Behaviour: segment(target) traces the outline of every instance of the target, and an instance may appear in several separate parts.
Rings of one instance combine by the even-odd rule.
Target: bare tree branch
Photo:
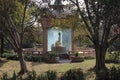
[[[20,27],[21,25],[21,37],[20,35],[21,39],[22,39],[24,32],[23,34],[24,28],[24,23],[26,15],[26,13],[28,5],[28,1],[26,1],[24,7],[22,20]],[[21,41],[22,43],[22,40]]]
[[[90,19],[91,26],[94,26],[94,24],[92,20],[92,17],[90,11],[88,4],[89,4],[88,0],[84,0],[86,7],[86,8],[88,15],[89,21]]]
[[[76,4],[75,0],[73,1],[74,0],[70,0],[72,3],[76,5]]]
[[[83,15],[81,8],[80,8],[78,0],[76,0],[76,4],[75,2],[72,1],[74,0],[69,0],[71,1],[77,6],[78,10],[78,11],[80,15],[83,20],[83,22],[84,22],[89,33],[89,37],[93,38],[94,36],[93,32],[90,27],[88,23],[88,22]]]
[[[120,38],[120,34],[117,35],[111,39],[110,39],[108,43],[109,45],[109,46],[113,44],[114,41]]]

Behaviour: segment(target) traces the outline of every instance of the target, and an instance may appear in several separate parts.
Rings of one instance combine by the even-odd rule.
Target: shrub
[[[19,58],[17,54],[11,54],[6,58],[9,60],[19,60]]]
[[[25,58],[25,60],[30,61],[37,62],[41,62],[42,61],[42,57],[41,56],[31,55],[26,55]]]
[[[47,76],[43,74],[42,74],[38,76],[36,80],[48,80]]]
[[[95,59],[95,57],[93,56],[85,56],[84,59],[90,60],[91,59]]]
[[[18,80],[15,72],[14,72],[12,76],[13,77],[8,77],[8,74],[7,73],[3,73],[2,78],[1,76],[0,80]]]
[[[108,70],[102,70],[96,73],[96,79],[94,80],[109,80],[109,76],[108,73],[109,75]]]
[[[2,56],[2,57],[7,59],[10,60],[19,60],[19,58],[17,54],[8,53],[4,53]]]
[[[96,75],[96,80],[120,80],[120,68],[118,67],[111,67],[111,68],[107,70],[103,70],[99,71]]]
[[[80,70],[82,69],[72,69],[68,71],[61,77],[61,80],[85,80],[84,77],[84,75],[82,71]]]
[[[9,53],[4,53],[3,55],[2,53],[2,58],[6,58],[11,54]]]
[[[32,72],[28,72],[27,75],[27,80],[36,80],[36,72],[34,71],[30,71]]]
[[[120,63],[120,52],[114,51],[116,52],[107,53],[106,55],[105,62],[108,63]]]
[[[33,55],[26,55],[25,54],[24,59],[27,61],[40,62],[42,62],[44,60],[41,56]],[[10,60],[19,60],[19,58],[17,54],[8,53],[4,53],[2,56],[2,57],[7,59]]]
[[[71,62],[80,62],[84,61],[84,57],[77,57],[73,56],[72,58],[71,56]]]
[[[120,80],[120,67],[111,67],[109,70],[109,80]]]
[[[78,54],[80,53],[76,52],[73,54],[77,57],[80,55]]]
[[[54,71],[49,71],[51,70],[47,71],[46,73],[48,80],[57,80],[57,73]]]
[[[3,75],[1,79],[2,80],[9,80],[8,77],[7,73],[3,73]]]
[[[48,56],[50,59],[56,57],[58,57],[58,53],[54,51],[51,51],[48,55]]]
[[[9,80],[17,80],[17,77],[15,72],[14,71],[12,78]]]

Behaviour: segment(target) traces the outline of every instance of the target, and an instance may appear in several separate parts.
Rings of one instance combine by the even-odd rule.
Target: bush
[[[17,80],[17,77],[15,72],[14,71],[12,78],[9,80]]]
[[[78,54],[80,53],[76,52],[73,54],[77,57],[80,55]]]
[[[42,62],[44,60],[41,56],[31,55],[27,55],[23,57],[25,58],[24,59],[27,61],[40,62]],[[2,57],[7,59],[10,60],[19,60],[19,58],[17,54],[8,53],[4,53],[2,56]]]
[[[91,59],[95,59],[95,57],[93,56],[85,56],[84,59],[90,60]]]
[[[11,54],[6,58],[9,60],[19,60],[19,58],[17,54]]]
[[[120,80],[120,67],[115,68],[117,67],[111,67],[109,70],[109,80]]]
[[[38,76],[36,80],[48,80],[47,76],[43,74],[42,74]]]
[[[25,58],[26,61],[30,61],[37,62],[42,62],[42,57],[41,56],[31,55],[26,55]]]
[[[96,73],[96,79],[94,80],[109,80],[109,76],[108,73],[109,75],[108,70],[102,70]]]
[[[8,53],[4,53],[2,56],[2,57],[7,59],[10,60],[19,60],[19,58],[17,54]]]
[[[116,52],[118,51],[114,52],[108,53],[106,55],[105,62],[108,63],[120,63],[120,52]]]
[[[48,56],[50,59],[56,57],[58,57],[58,53],[54,51],[51,51],[48,55]]]
[[[2,53],[2,58],[6,58],[11,55],[9,54],[11,53],[4,53],[3,55]]]
[[[1,79],[2,80],[9,80],[8,77],[7,73],[3,73],[3,75]]]
[[[72,57],[71,58],[71,62],[80,62],[84,61],[84,57],[78,57],[74,56]]]
[[[30,71],[32,72],[28,72],[27,75],[27,79],[25,80],[36,80],[36,72],[34,71]]]
[[[96,75],[96,80],[120,80],[120,67],[111,67],[111,68],[107,70],[103,70],[99,71]]]
[[[36,72],[34,71],[30,71],[32,72],[28,72],[26,78],[23,79],[20,75],[20,77],[16,76],[16,73],[14,72],[12,77],[10,77],[12,78],[8,77],[7,73],[3,73],[2,78],[0,78],[0,80],[58,80],[58,79],[57,75],[55,71],[47,71],[45,75],[43,72],[43,74],[36,76]],[[96,73],[96,79],[94,80],[120,80],[120,67],[111,67],[111,68],[106,70],[102,70]],[[85,80],[83,72],[82,73],[81,69],[72,69],[63,74],[59,80]]]
[[[50,71],[50,70],[46,72],[48,79],[49,80],[57,80],[57,73],[54,71]]]
[[[61,78],[61,80],[86,80],[84,79],[84,75],[83,72],[80,70],[82,69],[74,69],[67,71]]]

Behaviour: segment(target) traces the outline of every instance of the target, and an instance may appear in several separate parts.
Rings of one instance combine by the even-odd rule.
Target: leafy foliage
[[[21,77],[16,76],[16,73],[14,72],[12,77],[8,77],[7,73],[4,73],[2,76],[2,78],[0,78],[2,80],[85,80],[84,77],[84,75],[82,71],[80,70],[82,69],[73,69],[68,71],[58,78],[56,72],[54,71],[47,71],[47,73],[43,73],[39,75],[38,74],[37,76],[35,71],[31,71],[26,74],[26,77],[22,77],[20,76]],[[119,77],[120,71],[120,67],[113,67],[115,66],[111,67],[111,68],[106,70],[102,70],[98,72],[96,72],[96,79],[94,80],[120,80],[120,75]]]
[[[23,75],[26,71],[27,73],[27,68],[25,63],[24,60],[22,53],[22,48],[23,40],[24,32],[33,25],[36,20],[37,16],[38,18],[38,13],[35,15],[32,14],[34,13],[29,12],[34,10],[37,11],[35,10],[40,8],[38,7],[30,10],[30,11],[28,10],[32,7],[34,7],[29,5],[33,5],[35,2],[28,0],[11,0],[13,1],[7,0],[0,0],[0,17],[5,25],[4,24],[5,30],[6,31],[2,31],[2,35],[3,33],[5,37],[6,35],[8,36],[4,38],[8,39],[6,40],[9,41],[13,48],[19,55],[20,63],[23,64],[19,66],[21,66],[21,71],[20,71]],[[34,21],[32,20],[35,19]],[[34,15],[34,19],[33,17]]]
[[[49,58],[51,59],[55,57],[58,57],[58,53],[55,51],[51,51],[48,55]]]
[[[57,73],[54,71],[50,71],[50,70],[46,72],[46,74],[48,78],[48,80],[57,80]]]
[[[17,80],[17,76],[15,72],[14,72],[12,77],[11,80]]]
[[[120,51],[120,39],[118,39],[110,46],[109,50],[110,52],[113,51]]]
[[[45,61],[45,59],[43,57],[35,55],[26,55],[25,54],[24,59],[27,61],[40,62]],[[19,60],[19,58],[17,54],[8,53],[4,53],[2,56],[2,57],[7,59],[10,60]]]
[[[86,60],[95,59],[95,56],[86,56],[84,57]]]
[[[48,80],[47,76],[43,74],[42,74],[38,76],[37,79],[38,80]]]
[[[26,31],[24,34],[23,43],[23,48],[25,48],[36,47],[33,45],[42,43],[42,33],[40,32],[42,32],[40,27],[36,26],[37,27],[33,27],[28,30],[30,31]]]
[[[36,80],[36,72],[34,71],[30,71],[32,72],[28,72],[27,75],[27,79],[25,80]]]
[[[72,69],[74,70],[70,70],[65,73],[61,78],[61,80],[86,80],[84,78],[83,71],[82,73],[81,69]]]
[[[2,80],[8,80],[8,77],[7,73],[3,73],[3,75]]]
[[[42,62],[43,60],[44,59],[40,56],[34,55],[26,55],[25,58],[26,61],[30,61],[37,62]]]
[[[74,26],[78,24],[78,19],[77,21],[78,18],[75,16],[64,16],[64,17],[65,18],[57,19],[52,18],[51,21],[51,25],[54,26],[60,27],[63,28],[70,28],[75,27],[73,26],[78,27],[76,26]],[[75,24],[76,22],[77,24]]]
[[[120,52],[114,51],[110,53],[108,53],[106,54],[106,58],[105,62],[108,63],[120,63]]]
[[[9,60],[19,60],[19,58],[17,54],[7,53],[5,53],[1,56]]]
[[[78,54],[80,53],[76,52],[73,54],[77,57],[80,55]]]
[[[78,1],[80,0],[70,0],[77,8],[77,10],[83,21],[85,25],[85,27],[87,31],[87,36],[89,39],[93,44],[95,48],[96,54],[96,65],[95,63],[96,69],[98,69],[99,70],[105,68],[105,62],[104,64],[105,56],[106,52],[110,45],[112,45],[114,41],[118,39],[119,37],[120,39],[120,34],[112,35],[110,34],[113,32],[113,28],[118,27],[119,27],[120,15],[120,14],[117,13],[120,13],[120,0],[83,0],[83,5],[85,6],[81,6],[80,2]]]
[[[111,68],[107,70],[103,70],[99,71],[96,75],[97,75],[96,78],[96,80],[119,80],[120,78],[119,73],[120,75],[120,68],[118,67],[113,67],[115,66],[111,67]]]

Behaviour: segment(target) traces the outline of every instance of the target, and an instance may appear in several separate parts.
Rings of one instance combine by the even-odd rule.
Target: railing
[[[25,54],[32,55],[42,55],[43,53],[43,51],[42,50],[38,50],[33,48],[26,48],[28,49],[23,49],[23,53]],[[93,48],[93,50],[89,49],[87,50],[86,48],[85,50],[83,49],[76,51],[81,54],[83,54],[83,56],[91,56],[89,55],[95,56],[95,52]],[[68,51],[67,54],[69,55],[73,53],[73,51]]]
[[[23,49],[23,53],[25,54],[34,55],[40,55],[44,52],[43,51],[32,48],[26,48],[28,49]]]

